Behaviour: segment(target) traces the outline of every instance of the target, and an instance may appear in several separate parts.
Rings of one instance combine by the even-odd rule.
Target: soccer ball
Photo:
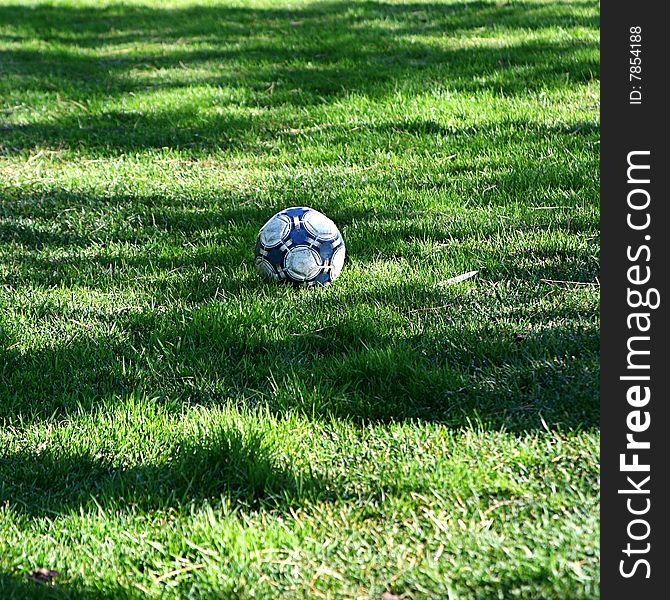
[[[272,281],[285,281],[300,285],[328,284],[337,278],[342,268],[345,256],[345,245],[341,235],[334,222],[323,214],[313,209],[305,207],[290,207],[276,214],[262,227],[257,238],[255,248],[255,268],[265,278]]]

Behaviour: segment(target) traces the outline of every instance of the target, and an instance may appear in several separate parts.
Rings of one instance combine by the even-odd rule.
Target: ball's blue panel
[[[296,217],[300,218],[305,214],[306,210],[300,207],[292,207],[294,208],[289,208],[282,212],[285,214],[290,217]]]
[[[276,266],[283,266],[285,251],[281,247],[277,247],[268,250],[267,252],[266,259],[271,263]]]
[[[294,245],[303,244],[307,242],[308,238],[308,234],[306,230],[302,228],[292,229],[289,236]]]
[[[323,261],[330,260],[335,252],[335,249],[332,242],[323,242],[319,248],[319,253]]]
[[[331,279],[329,271],[325,271],[321,273],[312,281],[318,282],[316,283],[326,284],[331,282]]]

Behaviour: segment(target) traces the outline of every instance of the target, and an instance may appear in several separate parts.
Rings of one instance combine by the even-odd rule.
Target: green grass
[[[599,229],[599,7],[590,0],[494,2],[249,1],[245,2],[0,2],[0,596],[71,598],[380,598],[385,591],[404,598],[598,598],[599,589],[598,271]],[[265,285],[253,271],[253,244],[259,228],[276,211],[292,205],[310,205],[334,218],[348,246],[345,268],[334,286],[305,290]],[[33,583],[27,573],[40,566],[61,572],[51,585]],[[458,285],[440,284],[471,269],[479,275]]]

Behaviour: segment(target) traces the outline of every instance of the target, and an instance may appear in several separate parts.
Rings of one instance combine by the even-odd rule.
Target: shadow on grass
[[[557,5],[532,2],[492,3],[478,1],[448,4],[412,3],[407,4],[316,2],[301,8],[268,10],[225,6],[198,6],[179,9],[113,5],[103,8],[6,5],[0,8],[0,23],[23,23],[21,32],[4,40],[25,45],[0,51],[6,79],[14,91],[58,93],[62,111],[48,120],[4,126],[5,148],[8,153],[36,146],[103,149],[128,152],[147,148],[176,147],[267,152],[267,141],[276,138],[286,125],[264,114],[240,116],[238,107],[297,107],[331,102],[349,94],[382,97],[402,85],[417,94],[437,87],[466,92],[489,90],[506,96],[596,79],[599,70],[597,40],[572,39],[546,41],[540,36],[498,45],[493,37],[501,32],[522,36],[556,28],[598,28],[597,4],[572,1]],[[184,92],[178,97],[178,107],[157,105],[151,112],[113,108],[100,112],[81,110],[72,101],[84,106],[103,100],[189,88],[210,85],[210,110]]]
[[[190,312],[126,314],[114,319],[123,339],[110,335],[78,337],[50,348],[5,351],[0,370],[0,423],[24,426],[32,420],[62,421],[72,415],[120,405],[130,398],[151,398],[175,408],[182,404],[213,405],[231,401],[244,408],[260,406],[279,416],[295,411],[312,419],[345,419],[359,424],[413,419],[467,428],[478,422],[484,427],[522,433],[543,427],[589,429],[599,426],[598,363],[599,332],[595,325],[548,326],[522,338],[505,323],[458,325],[477,308],[456,292],[433,318],[453,320],[454,325],[442,339],[433,333],[379,335],[374,313],[394,307],[339,311],[335,321],[315,331],[302,329],[284,313],[269,321],[261,314],[231,315],[221,303],[211,302]],[[278,460],[263,433],[207,425],[205,435],[180,433],[149,457],[126,456],[107,447],[63,450],[53,445],[21,451],[0,450],[0,504],[33,517],[102,508],[127,510],[178,509],[206,502],[234,507],[286,510],[307,502],[334,500],[344,486]],[[537,313],[538,320],[580,322],[579,309],[567,306],[548,315]],[[398,314],[393,325],[400,328],[411,326],[411,319]],[[259,316],[255,327],[249,328],[248,317]],[[425,290],[403,290],[398,293],[425,294]]]
[[[110,319],[119,335],[71,334],[68,342],[32,351],[8,350],[0,373],[1,419],[8,424],[34,418],[51,419],[94,407],[109,398],[146,395],[176,402],[210,405],[232,400],[242,406],[266,405],[280,415],[292,410],[317,418],[336,417],[360,422],[417,419],[441,422],[457,428],[479,420],[487,427],[524,431],[542,426],[540,416],[552,427],[589,428],[598,425],[598,328],[578,307],[567,306],[548,315],[538,312],[536,321],[554,323],[526,335],[514,329],[508,318],[484,323],[477,319],[477,304],[457,293],[431,298],[431,292],[409,286],[394,292],[415,297],[422,307],[436,307],[416,333],[409,333],[414,325],[413,315],[396,313],[393,290],[383,290],[366,306],[336,306],[313,331],[301,324],[300,313],[310,315],[319,308],[306,297],[304,308],[290,311],[275,299],[276,311],[264,312],[267,307],[251,306],[238,314],[225,308],[226,302],[212,302],[187,312],[119,314]],[[431,332],[430,317],[450,324],[439,336]],[[378,313],[383,312],[383,327],[397,330],[396,334],[379,334]]]
[[[21,574],[0,572],[0,596],[5,600],[28,600],[32,599],[49,600],[129,600],[137,597],[137,593],[120,587],[110,590],[102,590],[78,585],[72,582],[68,582],[63,585],[59,583],[59,578],[55,578],[53,584],[35,582],[28,579],[28,573]]]
[[[54,448],[8,453],[0,452],[0,501],[13,509],[39,516],[62,513],[85,508],[94,512],[99,508],[151,510],[179,507],[210,501],[216,506],[225,503],[233,508],[243,506],[248,509],[286,507],[292,503],[325,499],[326,485],[309,474],[278,466],[262,433],[245,433],[220,426],[211,428],[205,435],[171,441],[173,447],[155,451],[161,457],[152,461],[120,454],[103,457],[103,447],[94,454]],[[134,464],[129,467],[123,464],[124,458]]]

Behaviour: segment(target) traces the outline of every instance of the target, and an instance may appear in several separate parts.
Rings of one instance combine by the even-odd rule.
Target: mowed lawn
[[[322,598],[577,599],[598,597],[599,539],[599,257],[599,9],[597,1],[240,1],[0,2],[0,598]],[[328,288],[300,289],[263,283],[252,268],[257,230],[277,211],[294,205],[314,207],[337,222],[348,248],[341,278]],[[32,582],[28,574],[39,567],[59,572],[48,585]],[[459,284],[446,281],[474,269],[479,274]]]

